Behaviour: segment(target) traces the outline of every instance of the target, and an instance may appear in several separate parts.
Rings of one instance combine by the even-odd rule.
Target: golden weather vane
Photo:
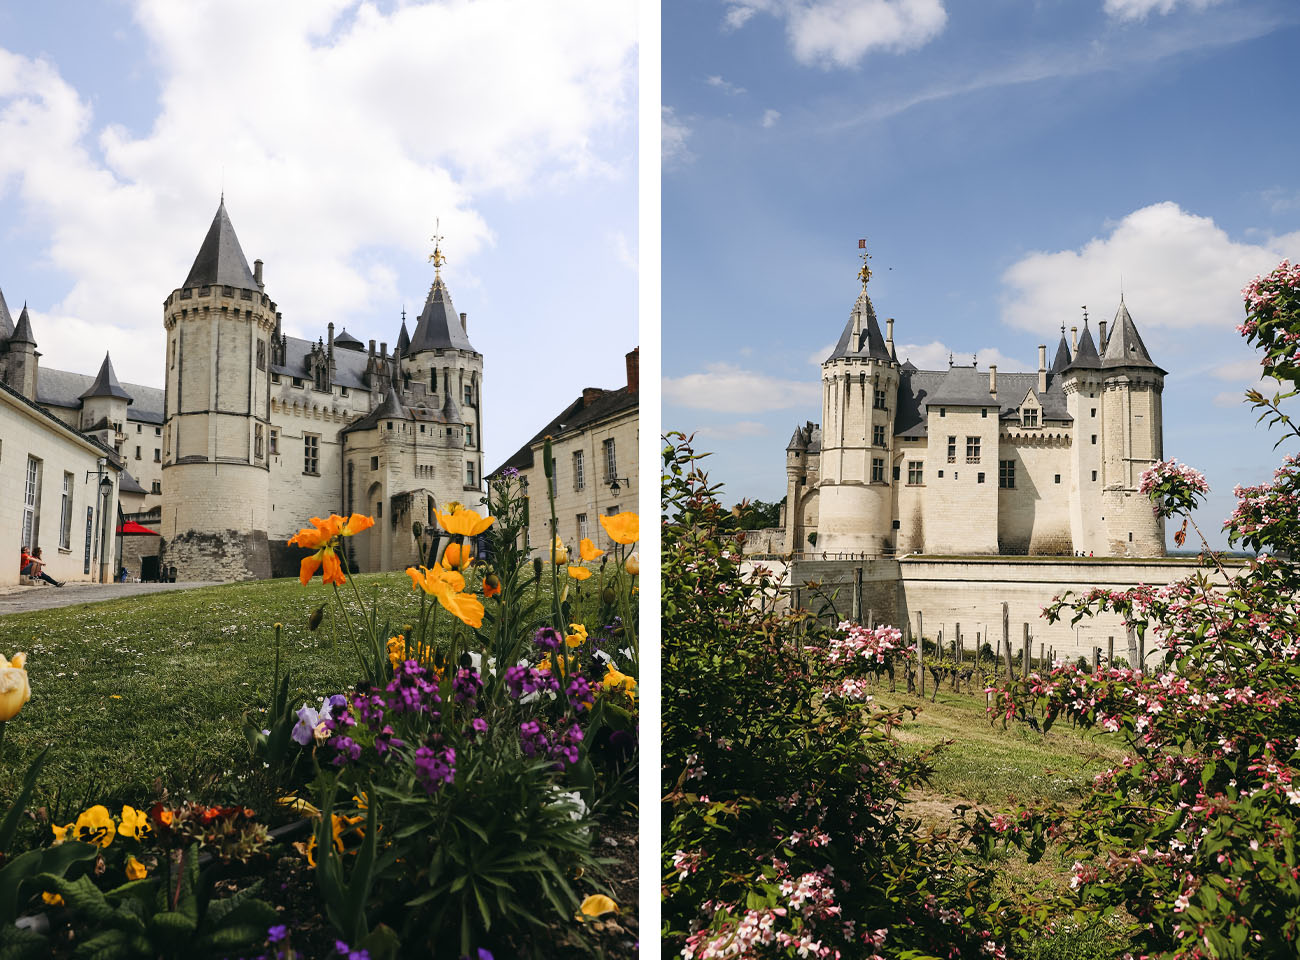
[[[435,278],[440,277],[440,268],[442,264],[446,262],[446,258],[441,254],[440,247],[440,241],[445,238],[440,233],[440,218],[435,218],[435,234],[430,238],[435,244],[435,249],[428,259],[435,264]]]
[[[860,256],[862,260],[862,267],[858,275],[863,285],[864,290],[871,277],[872,273],[868,263],[870,256],[866,249],[866,239],[860,239],[859,244]]]

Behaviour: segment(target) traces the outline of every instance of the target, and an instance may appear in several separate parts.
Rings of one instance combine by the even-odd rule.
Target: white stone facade
[[[1087,324],[1071,346],[1063,334],[1051,367],[1041,346],[1037,372],[1007,373],[950,363],[948,370],[922,371],[895,353],[892,318],[882,335],[865,283],[839,341],[822,368],[822,422],[797,428],[786,451],[787,495],[783,518],[785,552],[811,556],[977,555],[1002,554],[1163,557],[1165,529],[1137,488],[1142,470],[1163,456],[1161,400],[1164,372],[1152,362],[1123,301],[1110,328],[1100,325],[1101,349],[1096,348]]]

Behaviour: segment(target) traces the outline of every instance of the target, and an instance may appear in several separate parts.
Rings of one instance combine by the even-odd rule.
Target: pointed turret
[[[866,357],[886,361],[893,360],[880,329],[872,303],[864,287],[857,300],[841,336],[828,360],[832,360],[844,357]]]
[[[95,380],[89,388],[81,394],[79,399],[84,400],[97,397],[111,397],[125,400],[130,405],[134,400],[121,386],[115,374],[109,354],[107,353]]]
[[[1079,339],[1078,346],[1073,358],[1068,365],[1068,369],[1100,369],[1101,361],[1085,318],[1084,329]]]
[[[1050,369],[1051,374],[1056,375],[1061,373],[1070,366],[1072,358],[1068,342],[1065,336],[1064,327],[1062,327],[1061,337],[1058,346],[1053,363]]]
[[[182,287],[225,286],[256,291],[260,289],[241,247],[224,204],[223,196],[213,221]]]
[[[399,420],[406,420],[410,419],[395,390],[390,383],[384,400],[376,412],[376,420],[390,419]]]
[[[9,339],[9,344],[28,343],[34,347],[36,343],[32,331],[27,305],[24,303],[18,322]]]
[[[12,334],[14,330],[13,322],[6,302],[1,289],[0,291],[0,341],[7,340]]]
[[[400,332],[396,342],[396,350],[405,356],[410,353],[411,338],[409,334],[405,320],[404,310]]]
[[[1117,366],[1159,368],[1151,359],[1121,296],[1121,301],[1116,314],[1104,352],[1101,357],[1101,365],[1107,368]]]
[[[462,326],[451,299],[450,293],[439,275],[432,284],[422,312],[419,317],[414,335],[410,337],[409,352],[415,354],[426,350],[451,348],[475,352]]]

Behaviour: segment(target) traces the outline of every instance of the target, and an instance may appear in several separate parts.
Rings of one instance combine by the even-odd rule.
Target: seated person
[[[25,575],[31,559],[31,555],[26,545],[21,548],[20,565],[20,574]]]
[[[44,562],[41,558],[42,549],[38,546],[28,559],[27,565],[20,572],[30,577],[40,579],[57,587],[63,587],[64,583],[60,582],[43,572]]]

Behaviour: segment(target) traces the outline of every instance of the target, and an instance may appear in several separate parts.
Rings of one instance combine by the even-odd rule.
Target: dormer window
[[[1022,425],[1026,427],[1039,427],[1039,410],[1036,408],[1022,408]]]

